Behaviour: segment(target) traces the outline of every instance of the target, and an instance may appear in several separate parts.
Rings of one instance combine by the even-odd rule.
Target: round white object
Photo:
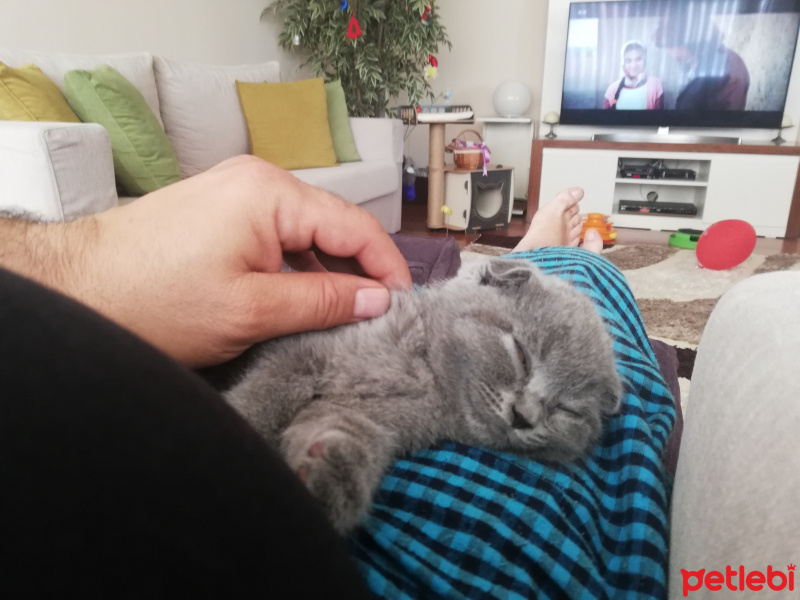
[[[493,96],[493,103],[495,110],[500,117],[519,117],[524,115],[530,105],[531,97],[530,91],[524,83],[514,80],[509,80],[499,85],[496,89]]]

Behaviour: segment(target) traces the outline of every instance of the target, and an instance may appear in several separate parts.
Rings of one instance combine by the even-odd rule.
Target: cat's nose
[[[511,426],[515,429],[533,429],[533,425],[519,412],[516,406],[512,406],[512,421]]]

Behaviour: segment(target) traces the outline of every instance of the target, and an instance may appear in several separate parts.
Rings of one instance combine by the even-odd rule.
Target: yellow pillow
[[[251,153],[287,170],[338,165],[329,124],[326,93],[322,77],[293,82],[271,83],[253,83],[236,81],[237,92],[247,125]]]
[[[53,81],[46,76],[39,68],[33,65],[28,65],[18,68],[11,68],[0,61],[0,120],[71,122],[81,122],[69,106],[63,94]]]

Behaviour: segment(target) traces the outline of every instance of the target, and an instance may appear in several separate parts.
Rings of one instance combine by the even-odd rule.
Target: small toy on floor
[[[671,234],[669,238],[668,244],[675,247],[692,250],[696,249],[698,241],[704,230],[690,229],[678,229],[676,232]]]
[[[580,239],[583,243],[585,232],[591,228],[596,229],[600,234],[603,241],[603,247],[614,246],[616,242],[617,232],[613,227],[613,223],[607,219],[610,217],[601,213],[589,213],[584,215],[583,226]]]
[[[746,221],[734,219],[729,219],[716,222],[702,232],[698,240],[696,251],[699,267],[715,270],[726,270],[737,266],[746,260],[754,251],[757,239],[757,235],[753,226]]]

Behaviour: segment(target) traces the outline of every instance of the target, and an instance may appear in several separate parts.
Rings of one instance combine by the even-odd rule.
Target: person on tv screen
[[[710,20],[699,17],[685,8],[675,8],[664,16],[655,34],[656,44],[666,49],[686,70],[687,82],[678,94],[675,106],[677,110],[745,110],[750,81],[749,71],[742,58],[723,43],[722,33]]]
[[[623,46],[622,53],[622,64],[623,76],[611,84],[605,93],[604,109],[631,110],[650,110],[663,108],[663,92],[662,83],[659,78],[646,73],[647,57],[647,51],[642,43],[635,41],[630,41]]]

